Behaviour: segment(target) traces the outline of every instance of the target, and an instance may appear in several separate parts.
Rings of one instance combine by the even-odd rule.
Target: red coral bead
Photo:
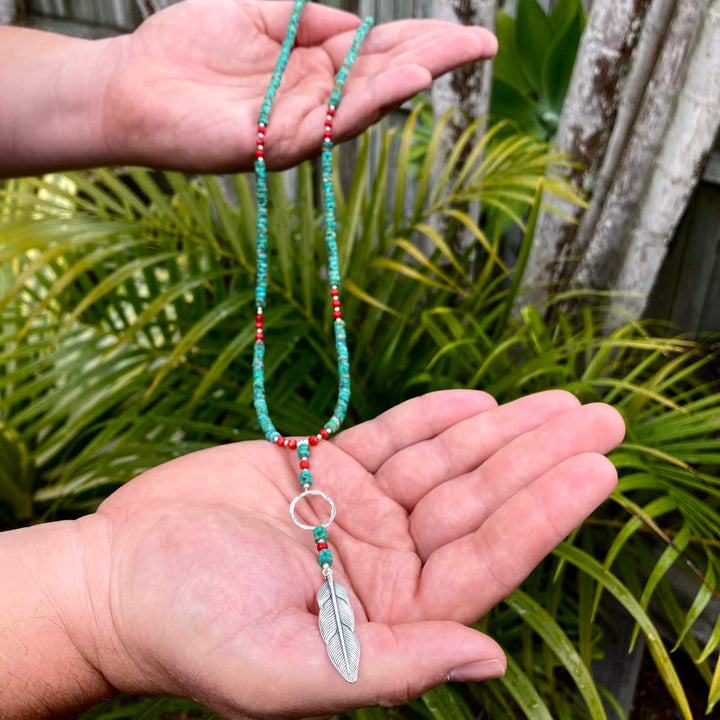
[[[339,309],[334,311],[333,316],[336,319],[341,319],[342,317],[342,313]]]
[[[275,441],[277,446],[282,447],[284,446],[285,440],[283,437],[280,437]]]
[[[300,468],[304,470],[308,469],[310,468],[310,464],[309,460],[303,458],[300,462]]]
[[[292,439],[288,441],[288,448],[293,450],[297,449],[297,441],[293,439]]]
[[[323,439],[327,439],[329,437],[330,433],[327,429],[323,429],[320,433]]]
[[[318,445],[320,441],[318,437],[314,435],[308,438],[309,445],[316,446]]]
[[[256,157],[259,159],[264,159],[265,155],[265,153],[264,149],[258,149],[256,153]]]
[[[320,551],[329,549],[329,546],[327,542],[322,541],[317,544],[317,551],[320,552]]]
[[[256,333],[256,340],[260,340],[259,341],[263,340],[263,334],[262,330],[258,330]]]
[[[334,107],[330,106],[329,105],[327,112],[328,115],[333,116],[335,115],[336,110]]]
[[[341,304],[340,300],[337,298],[332,301],[333,308],[340,308]]]
[[[337,288],[331,288],[331,295],[334,299],[335,298],[339,297],[339,289]]]

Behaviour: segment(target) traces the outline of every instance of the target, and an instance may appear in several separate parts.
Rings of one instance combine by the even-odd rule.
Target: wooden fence
[[[31,17],[61,20],[77,25],[101,26],[105,28],[114,28],[121,31],[133,29],[143,19],[136,0],[26,0],[26,10]],[[422,0],[331,0],[325,4],[354,11],[361,15],[371,15],[379,22],[387,22],[396,19],[422,16],[426,3]]]

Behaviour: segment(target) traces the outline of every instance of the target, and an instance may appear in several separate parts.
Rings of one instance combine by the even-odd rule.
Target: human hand
[[[105,95],[105,132],[110,149],[120,162],[187,170],[216,171],[247,170],[253,166],[258,113],[278,57],[293,3],[268,0],[185,0],[153,16],[113,49],[117,53]],[[434,20],[408,20],[382,25],[372,30],[351,73],[335,123],[337,142],[357,135],[389,111],[429,86],[433,78],[472,60],[491,58],[498,46],[490,31]],[[321,150],[326,109],[336,74],[352,41],[360,20],[352,14],[309,3],[303,11],[298,37],[274,106],[267,137],[267,163],[270,170],[291,166]]]
[[[499,407],[484,392],[446,391],[414,399],[311,450],[315,485],[335,499],[339,515],[329,530],[336,579],[348,588],[357,619],[361,656],[359,682],[348,685],[331,665],[317,627],[316,592],[323,581],[311,535],[293,526],[287,504],[297,494],[296,457],[264,441],[223,446],[181,458],[146,473],[111,496],[95,514],[77,522],[86,585],[72,607],[93,608],[92,616],[74,625],[76,646],[113,687],[136,693],[172,693],[196,699],[228,718],[329,715],[352,707],[399,704],[448,679],[481,680],[502,674],[503,651],[489,638],[467,627],[512,591],[548,552],[606,498],[616,483],[615,469],[603,456],[623,439],[623,422],[612,408],[598,404],[581,407],[572,395],[552,390]]]

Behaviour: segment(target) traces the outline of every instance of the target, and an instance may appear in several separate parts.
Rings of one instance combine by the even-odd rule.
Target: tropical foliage
[[[499,42],[499,50],[494,62],[491,115],[498,119],[510,120],[526,131],[543,140],[552,140],[556,134],[585,23],[585,14],[581,0],[559,0],[548,15],[536,0],[519,0],[516,17],[499,10],[496,21],[496,32]]]
[[[369,142],[362,141],[352,188],[337,188],[347,315],[352,318],[355,420],[370,417],[413,394],[445,387],[468,386],[486,389],[503,401],[547,387],[566,387],[584,399],[611,402],[626,416],[628,441],[613,455],[622,477],[614,499],[568,540],[516,592],[479,623],[509,650],[507,677],[487,684],[438,688],[402,711],[407,716],[471,719],[482,707],[493,718],[604,718],[601,694],[589,671],[612,629],[602,598],[613,596],[635,620],[683,717],[692,717],[666,643],[668,638],[692,658],[709,686],[710,705],[720,697],[720,674],[709,663],[720,643],[720,621],[703,644],[692,634],[693,625],[718,595],[720,524],[720,396],[700,373],[717,348],[657,337],[645,326],[631,322],[603,338],[603,309],[581,310],[548,327],[533,306],[511,315],[544,191],[572,202],[582,202],[548,171],[565,161],[536,139],[497,126],[479,139],[471,126],[436,174],[442,123],[434,130],[416,180],[410,172],[416,112],[401,133],[383,133],[375,172],[370,176]],[[1,422],[0,508],[6,526],[84,513],[139,471],[200,447],[258,436],[248,381],[254,335],[252,273],[255,210],[251,185],[243,175],[225,179],[129,170],[79,173],[9,182],[0,204]],[[273,302],[267,315],[269,402],[279,424],[290,432],[321,422],[335,398],[330,317],[324,303],[321,217],[316,208],[317,181],[312,164],[304,164],[297,174],[297,199],[288,195],[282,175],[270,180],[275,212],[271,224]],[[211,717],[183,700],[121,698],[86,713],[83,718]],[[526,231],[517,266],[512,271],[503,263],[499,234],[486,234],[463,209],[476,198]],[[688,608],[665,578],[674,563],[693,568],[696,598]],[[450,248],[457,228],[466,228],[477,241],[460,256]],[[368,710],[354,714],[360,720],[382,720],[398,711]]]

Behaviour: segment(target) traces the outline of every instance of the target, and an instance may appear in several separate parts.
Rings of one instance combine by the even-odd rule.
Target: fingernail
[[[503,677],[506,671],[504,665],[497,659],[482,661],[466,664],[452,670],[448,676],[448,682],[464,682],[481,681]]]
[[[496,36],[491,32],[484,28],[476,27],[472,27],[475,37],[479,39],[480,51],[489,57],[493,56],[497,53],[498,47],[498,42]]]

